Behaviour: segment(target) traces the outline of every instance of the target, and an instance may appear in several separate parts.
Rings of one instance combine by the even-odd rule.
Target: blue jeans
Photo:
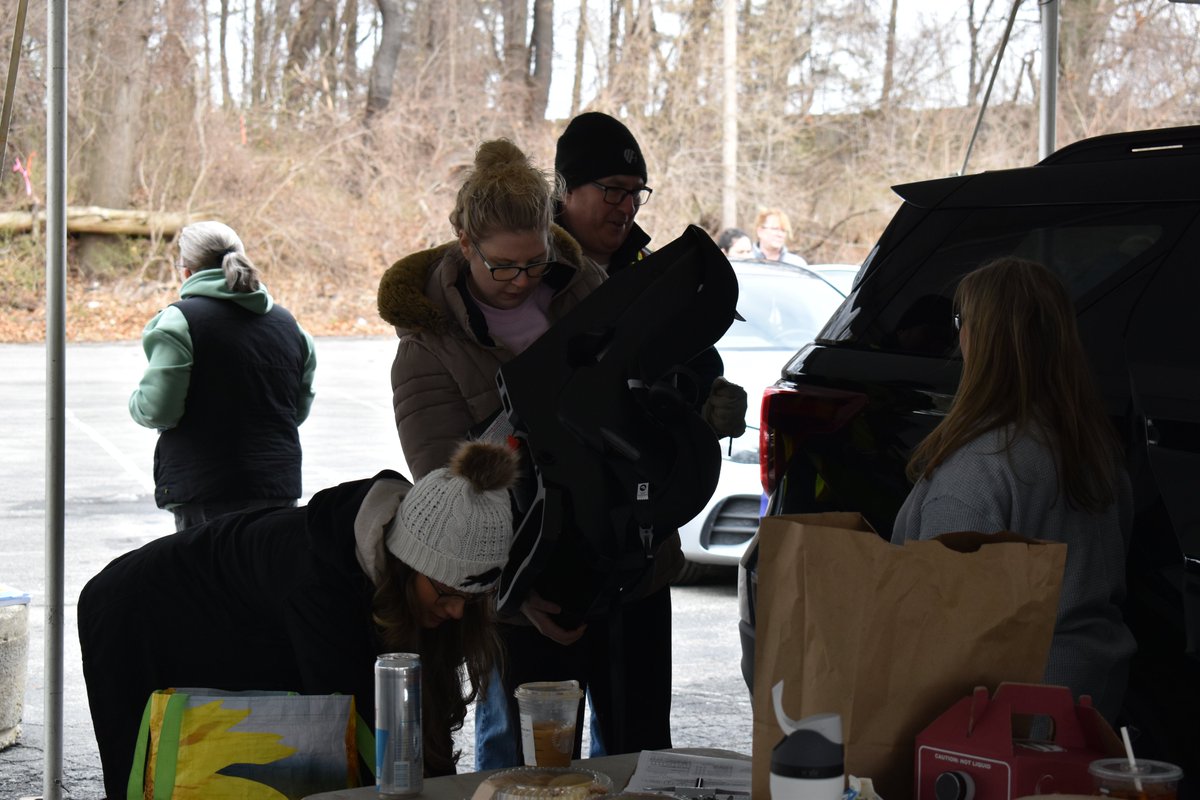
[[[477,700],[475,710],[475,771],[522,766],[522,758],[517,745],[520,737],[519,720],[512,720],[498,669],[494,668],[489,683],[489,692]],[[594,712],[589,715],[589,726],[590,740],[589,757],[593,758],[606,755]],[[589,695],[588,702],[590,707],[592,702]]]
[[[592,618],[580,640],[564,647],[541,635],[531,626],[500,624],[498,629],[506,651],[504,675],[492,673],[488,696],[479,699],[476,708],[476,769],[521,766],[521,740],[518,708],[512,693],[524,681],[576,679],[587,693],[591,714],[588,722],[592,737],[589,756],[670,748],[671,650],[671,615],[670,588],[665,586],[643,598],[621,605],[619,614]],[[584,721],[581,710],[576,729],[575,753],[580,755]]]
[[[490,677],[488,691],[477,699],[475,710],[475,771],[521,766],[517,742],[519,738],[519,726],[509,716],[507,703],[499,669],[494,667]]]

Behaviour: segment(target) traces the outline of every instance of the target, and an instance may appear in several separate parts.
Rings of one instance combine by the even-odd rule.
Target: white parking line
[[[155,487],[152,477],[139,467],[107,438],[90,425],[80,419],[70,408],[65,408],[65,419],[85,434],[108,454],[124,469],[126,474],[143,488],[145,492],[153,495]]]

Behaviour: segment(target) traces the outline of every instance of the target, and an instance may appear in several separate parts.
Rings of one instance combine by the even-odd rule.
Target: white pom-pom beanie
[[[391,553],[413,569],[440,583],[466,593],[480,593],[491,589],[498,580],[513,538],[513,522],[509,492],[502,487],[481,490],[468,479],[448,468],[441,468],[430,473],[417,482],[401,502],[394,521],[386,535],[386,546]]]

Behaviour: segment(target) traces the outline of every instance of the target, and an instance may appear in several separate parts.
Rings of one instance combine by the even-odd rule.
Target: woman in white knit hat
[[[453,773],[457,759],[451,739],[500,653],[489,600],[513,540],[509,489],[516,479],[517,459],[507,447],[482,443],[461,445],[449,465],[425,476],[414,486],[394,471],[317,492],[307,506],[231,514],[152,542],[113,561],[86,585],[77,604],[84,673],[109,798],[124,797],[142,711],[153,690],[189,686],[234,690],[287,690],[308,694],[351,693],[364,720],[374,719],[373,664],[378,653],[400,651],[420,653],[424,667],[422,700],[425,769],[428,776]]]

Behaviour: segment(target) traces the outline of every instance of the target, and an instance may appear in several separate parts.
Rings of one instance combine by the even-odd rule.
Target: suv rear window
[[[862,302],[852,304],[863,309],[878,308],[878,315],[862,314],[838,335],[836,323],[826,330],[837,340],[897,351],[944,356],[953,352],[957,342],[952,320],[952,296],[960,276],[992,259],[1013,254],[1049,265],[1061,276],[1080,311],[1167,250],[1197,214],[1194,205],[1114,205],[1039,206],[975,209],[950,208],[934,210],[920,224],[921,234],[902,243],[864,279]]]

